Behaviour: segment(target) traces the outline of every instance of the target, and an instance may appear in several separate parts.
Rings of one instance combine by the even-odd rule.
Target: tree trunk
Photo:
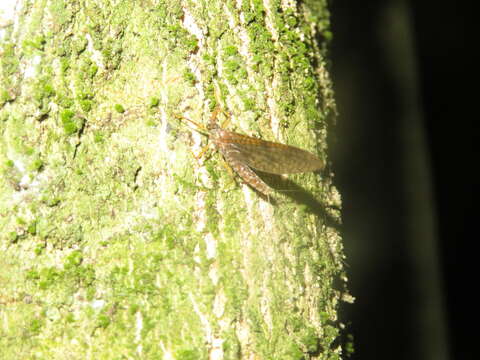
[[[20,1],[14,19],[3,21],[0,38],[1,73],[0,84],[0,240],[1,251],[0,344],[3,359],[33,358],[110,359],[118,358],[167,359],[339,359],[345,352],[338,340],[341,326],[337,314],[339,300],[347,298],[342,248],[338,231],[340,200],[328,168],[320,173],[299,174],[274,181],[277,191],[264,198],[226,169],[221,154],[201,149],[209,140],[184,118],[206,125],[217,107],[222,110],[218,120],[229,119],[228,130],[306,149],[327,160],[327,131],[336,114],[323,48],[329,36],[328,10],[322,0],[313,8],[291,1],[111,1],[35,1]]]

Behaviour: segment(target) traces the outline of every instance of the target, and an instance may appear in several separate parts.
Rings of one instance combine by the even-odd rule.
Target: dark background
[[[339,114],[335,137],[331,150],[337,183],[343,196],[344,208],[344,235],[351,292],[356,298],[355,304],[343,306],[343,315],[354,337],[355,351],[353,359],[478,359],[474,314],[476,307],[476,282],[468,279],[475,270],[476,253],[473,246],[480,237],[473,232],[476,215],[473,209],[473,190],[474,178],[479,162],[473,152],[473,124],[479,116],[469,110],[477,94],[474,74],[479,73],[471,60],[479,40],[468,41],[469,14],[474,10],[466,8],[466,2],[388,0],[358,1],[336,0],[330,2],[333,36],[330,49],[331,67]],[[419,156],[422,171],[411,172],[408,160]],[[423,252],[414,247],[424,242],[429,250]],[[428,219],[420,225],[414,219]],[[436,304],[430,314],[429,302]],[[416,216],[415,208],[420,209],[421,216]],[[426,235],[412,238],[412,233]],[[409,137],[409,126],[415,136]],[[424,269],[421,264],[431,264]]]

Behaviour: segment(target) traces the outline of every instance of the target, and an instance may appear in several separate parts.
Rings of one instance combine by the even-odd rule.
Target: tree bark
[[[215,107],[224,110],[218,121],[229,119],[228,130],[304,148],[327,160],[327,135],[336,113],[325,57],[325,43],[329,37],[328,11],[325,3],[285,1],[57,1],[20,1],[15,19],[2,26],[0,100],[0,206],[1,250],[0,347],[3,359],[34,358],[65,359],[103,358],[182,359],[339,359],[345,351],[339,341],[341,325],[337,312],[340,299],[348,299],[339,231],[341,201],[328,166],[322,173],[298,174],[280,182],[272,196],[265,199],[225,169],[221,155],[201,149],[209,141],[183,118],[207,125]]]

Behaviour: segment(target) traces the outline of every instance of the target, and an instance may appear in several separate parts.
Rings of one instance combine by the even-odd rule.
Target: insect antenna
[[[175,114],[175,117],[181,121],[185,121],[195,126],[195,128],[194,130],[202,134],[202,135],[209,136],[209,131],[207,127],[192,120],[184,116],[182,116]]]

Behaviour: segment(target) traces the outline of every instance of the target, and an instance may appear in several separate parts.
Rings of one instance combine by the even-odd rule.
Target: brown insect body
[[[244,181],[261,193],[268,195],[271,191],[270,187],[262,180],[258,176],[252,169],[277,175],[284,174],[307,172],[315,171],[323,169],[325,163],[321,159],[307,151],[295,147],[273,142],[267,141],[233,132],[223,129],[214,123],[209,126],[209,137],[222,154],[225,159]]]

